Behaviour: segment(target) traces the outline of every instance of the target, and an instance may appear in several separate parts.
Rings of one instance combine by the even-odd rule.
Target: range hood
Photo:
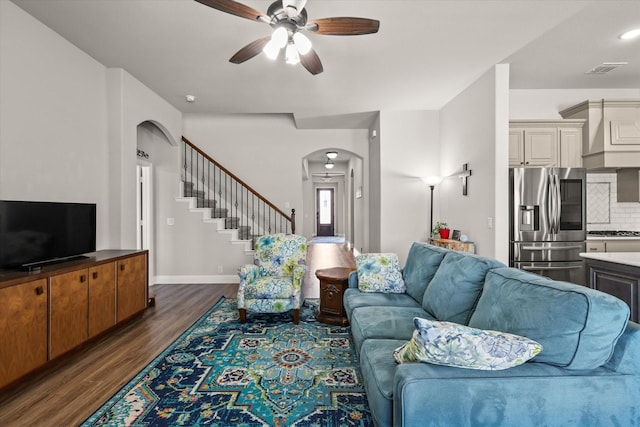
[[[626,168],[617,170],[617,202],[640,202],[640,168]]]
[[[583,166],[590,171],[600,171],[624,168],[640,168],[640,99],[623,99],[613,100],[602,99],[598,100],[588,100],[559,112],[564,119],[585,119],[586,123],[583,129],[583,139],[582,150]]]

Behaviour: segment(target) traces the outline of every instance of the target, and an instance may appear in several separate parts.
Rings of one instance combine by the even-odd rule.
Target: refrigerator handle
[[[556,185],[556,233],[559,233],[560,231],[561,216],[562,204],[561,192],[560,179],[556,173],[555,177]]]
[[[555,220],[556,216],[555,209],[555,180],[551,173],[548,177],[548,183],[547,206],[547,217],[549,226],[549,230],[550,234],[555,234]]]

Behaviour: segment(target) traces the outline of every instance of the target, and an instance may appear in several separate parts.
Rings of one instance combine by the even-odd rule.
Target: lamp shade
[[[434,186],[439,185],[442,180],[442,177],[438,176],[431,176],[427,177],[423,177],[422,179],[426,184],[430,186]]]

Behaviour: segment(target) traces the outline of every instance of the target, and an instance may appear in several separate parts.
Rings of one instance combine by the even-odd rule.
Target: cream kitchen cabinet
[[[560,115],[566,119],[582,119],[586,121],[582,138],[582,148],[583,164],[585,168],[593,170],[623,168],[637,168],[640,163],[640,99],[600,99],[586,101],[561,111]]]
[[[531,120],[510,121],[509,140],[509,167],[541,167],[545,166],[556,167],[582,167],[581,150],[583,120],[561,120],[553,121]]]

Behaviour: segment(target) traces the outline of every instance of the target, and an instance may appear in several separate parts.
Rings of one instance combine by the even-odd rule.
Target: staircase
[[[281,233],[295,233],[295,210],[292,210],[291,215],[286,214],[189,141],[182,137],[183,174],[181,188],[182,195],[175,200],[189,203],[190,211],[202,213],[204,223],[217,223],[219,232],[231,234],[231,244],[245,244],[247,253],[252,253],[256,238],[264,234]]]
[[[251,226],[247,225],[241,225],[240,217],[235,217],[229,216],[229,208],[217,208],[218,201],[205,197],[205,190],[195,190],[193,182],[183,182],[183,197],[188,198],[195,198],[195,208],[210,209],[208,219],[220,219],[224,221],[224,230],[237,230],[237,240],[246,240],[251,241],[252,248],[255,242],[255,238],[259,237],[259,234],[250,234]]]

